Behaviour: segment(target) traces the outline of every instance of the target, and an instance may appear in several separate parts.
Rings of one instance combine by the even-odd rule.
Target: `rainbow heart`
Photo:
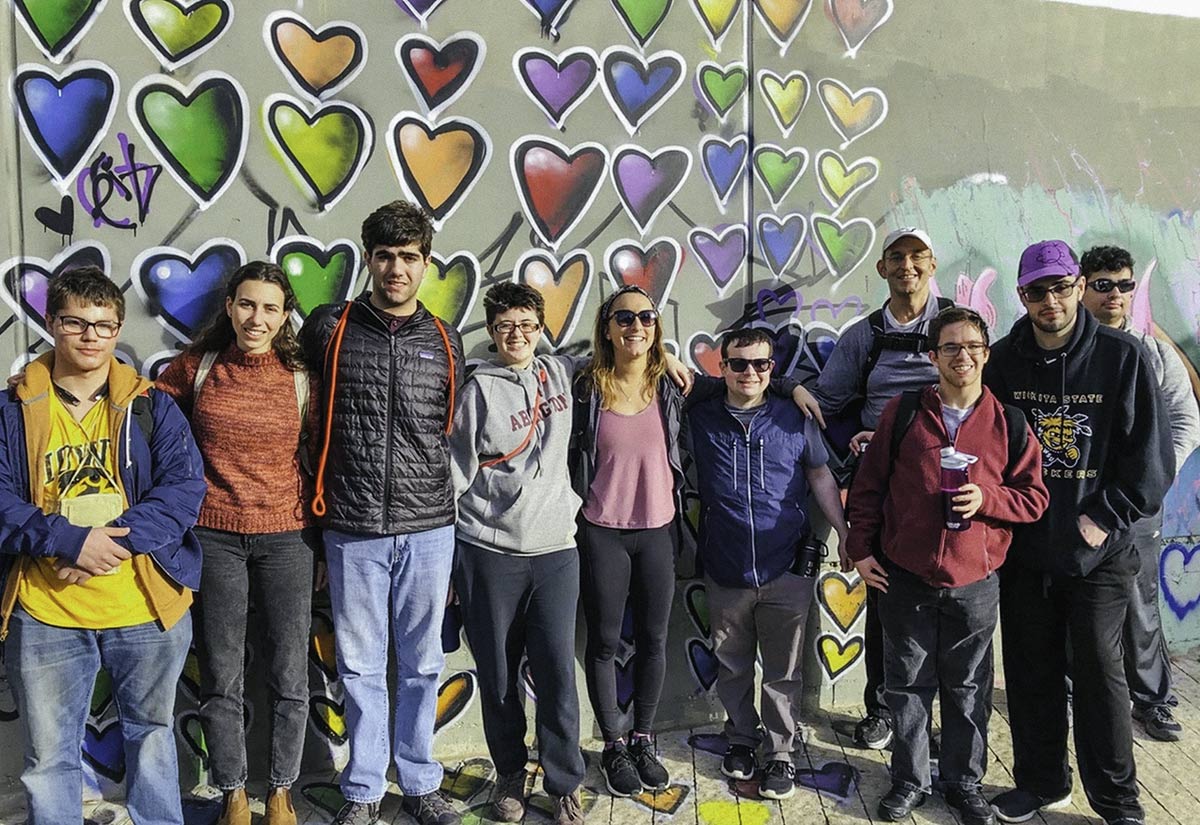
[[[688,235],[689,244],[712,281],[717,288],[719,296],[723,296],[746,259],[748,248],[748,239],[746,227],[742,224],[732,224],[716,233],[704,228],[693,228]]]
[[[433,253],[418,290],[417,297],[431,313],[461,330],[474,305],[479,290],[480,264],[471,252],[461,251],[445,258]]]
[[[867,593],[865,581],[857,576],[853,581],[846,575],[838,571],[827,571],[819,577],[816,593],[818,603],[827,617],[831,619],[837,628],[844,633],[848,632],[864,611],[866,606]]]
[[[414,33],[400,38],[395,47],[396,59],[404,70],[405,77],[413,91],[422,101],[430,118],[434,118],[464,93],[481,68],[486,54],[486,43],[477,33],[461,32],[439,43],[424,34]]]
[[[18,16],[23,27],[49,60],[57,64],[80,41],[94,23],[108,0],[12,0]]]
[[[843,641],[830,634],[821,634],[818,638],[816,644],[818,659],[830,683],[834,683],[847,673],[862,655],[864,644],[862,635],[855,635]]]
[[[637,44],[644,48],[662,24],[671,7],[673,0],[611,0],[613,6],[622,22]]]
[[[692,157],[685,148],[678,146],[665,147],[652,154],[634,145],[627,144],[619,147],[614,153],[610,170],[611,178],[622,204],[641,234],[645,234],[659,213],[682,187],[691,169]]]
[[[13,95],[23,132],[39,158],[62,192],[86,165],[88,160],[105,136],[114,116],[119,88],[118,78],[110,68],[96,61],[86,60],[72,64],[59,75],[35,64],[22,64],[17,70],[12,82]]]
[[[603,91],[613,110],[631,135],[653,114],[657,111],[680,86],[686,73],[685,60],[677,52],[663,51],[644,57],[625,47],[611,46],[601,54],[601,74]]]
[[[888,102],[883,92],[876,87],[866,87],[852,93],[846,85],[834,78],[825,78],[818,81],[817,88],[819,97],[831,124],[844,140],[840,148],[844,149],[852,142],[880,125],[887,116]]]
[[[704,61],[697,68],[697,81],[703,97],[720,119],[724,120],[737,101],[747,89],[748,77],[745,63],[740,61],[723,66],[711,61]]]
[[[53,344],[53,338],[45,324],[49,280],[53,277],[65,271],[83,266],[96,266],[106,273],[111,272],[111,262],[107,248],[93,240],[74,243],[47,261],[33,256],[16,256],[0,264],[0,295],[17,317],[46,342]]]
[[[711,185],[719,207],[723,211],[736,185],[743,175],[749,157],[749,144],[746,135],[739,135],[728,141],[718,136],[711,136],[701,139],[699,151],[703,170]]]
[[[295,89],[315,102],[333,95],[354,80],[364,67],[367,56],[367,39],[361,28],[352,23],[344,21],[330,22],[316,30],[301,16],[287,11],[276,11],[268,15],[264,24],[264,39],[270,54]]]
[[[785,137],[789,136],[810,97],[811,87],[807,74],[797,70],[781,76],[770,70],[765,69],[758,72],[758,85],[768,105],[768,109]]]
[[[593,264],[590,254],[585,250],[577,250],[565,256],[561,263],[549,253],[535,249],[524,253],[518,260],[514,268],[514,282],[527,284],[538,290],[545,300],[545,321],[543,333],[552,348],[556,349],[569,340],[578,322],[592,284]]]
[[[812,0],[753,0],[755,10],[771,36],[780,45],[780,54],[783,55],[802,27],[812,7]]]
[[[878,177],[880,169],[879,161],[871,157],[864,157],[847,166],[843,157],[834,150],[825,149],[816,153],[815,170],[819,191],[834,210],[835,215],[857,194],[872,184]]]
[[[195,59],[212,47],[226,31],[233,17],[233,7],[225,0],[202,0],[186,5],[178,0],[132,0],[125,5],[125,14],[137,35],[158,57],[165,68],[173,70]]]
[[[772,215],[762,215],[758,217],[756,224],[758,240],[768,266],[776,278],[781,277],[800,253],[807,235],[807,222],[804,215],[796,212],[779,218]]]
[[[151,149],[175,179],[197,202],[202,210],[208,208],[232,183],[244,159],[248,137],[247,100],[244,90],[234,78],[222,72],[204,72],[186,86],[169,77],[161,75],[144,78],[134,86],[129,95],[129,114]]]
[[[599,143],[583,143],[569,149],[561,143],[547,138],[534,137],[515,142],[512,147],[511,166],[515,185],[527,218],[542,239],[556,250],[560,240],[576,226],[596,198],[608,162],[608,151]]]
[[[660,312],[665,305],[682,264],[681,246],[673,238],[663,237],[653,240],[645,247],[633,240],[621,240],[610,245],[605,254],[610,282],[615,290],[625,286],[637,286],[646,292],[655,306]]]
[[[766,189],[773,208],[777,208],[798,181],[807,168],[809,157],[807,150],[802,147],[795,147],[789,150],[770,143],[763,143],[756,147],[753,154],[753,168]]]
[[[353,293],[361,265],[357,246],[349,239],[338,239],[328,244],[309,236],[292,235],[280,238],[270,250],[269,258],[283,270],[297,298],[297,314],[301,320],[320,305],[331,303],[340,303],[348,300]],[[334,673],[332,651],[332,630],[330,629],[328,647],[330,672]],[[314,634],[314,646],[318,637]]]
[[[429,213],[437,229],[454,213],[478,181],[491,156],[491,139],[479,124],[466,118],[446,118],[436,125],[414,113],[401,112],[391,121],[388,131],[388,149],[394,170],[406,194]]]
[[[866,39],[889,19],[893,11],[893,0],[830,0],[830,10],[833,20],[847,47],[847,55],[853,58]]]
[[[132,283],[150,313],[155,316],[161,325],[185,343],[224,305],[223,286],[232,272],[246,262],[245,252],[235,241],[219,238],[208,241],[191,254],[172,247],[162,246],[147,249],[136,257],[131,267]]]
[[[689,337],[686,348],[690,361],[695,368],[704,374],[715,377],[720,377],[720,362],[721,358],[718,340],[706,332],[700,331],[694,333]]]
[[[584,100],[594,87],[598,76],[598,56],[591,48],[575,47],[557,55],[541,49],[527,48],[517,51],[513,60],[513,69],[524,91],[547,116],[556,128],[561,128],[568,115]]]
[[[469,707],[476,692],[475,674],[470,671],[460,671],[450,677],[438,687],[434,730],[435,734],[460,719]]]
[[[320,104],[310,113],[299,100],[283,94],[272,94],[267,97],[263,105],[264,126],[269,140],[286,169],[291,173],[300,189],[312,199],[318,209],[322,211],[332,208],[350,190],[366,163],[372,150],[373,134],[370,121],[366,114],[351,104],[336,102]]]
[[[813,213],[810,219],[812,234],[829,269],[837,281],[844,279],[866,258],[872,248],[876,234],[875,226],[869,219],[857,217],[843,223],[834,217]]]
[[[739,8],[741,0],[692,0],[692,9],[708,34],[714,48],[719,49],[722,41],[728,31]]]

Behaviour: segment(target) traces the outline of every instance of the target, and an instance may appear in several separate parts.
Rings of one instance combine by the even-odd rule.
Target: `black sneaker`
[[[379,803],[369,803],[347,802],[337,813],[331,825],[375,825],[379,820]]]
[[[885,748],[891,743],[893,735],[892,723],[889,718],[874,714],[870,714],[858,723],[855,728],[854,738],[859,747],[876,750],[881,750]]]
[[[765,799],[782,800],[791,797],[795,791],[795,768],[790,762],[782,760],[771,760],[766,765],[759,787],[759,795]]]
[[[750,780],[754,775],[757,767],[754,749],[744,745],[733,744],[728,747],[721,765],[721,771],[725,776],[737,780]]]
[[[1150,737],[1160,741],[1178,741],[1182,738],[1183,726],[1175,720],[1169,706],[1163,705],[1140,707],[1135,705],[1132,712],[1132,717],[1143,724],[1146,732]]]
[[[990,801],[999,821],[1010,823],[1019,823],[1029,821],[1040,811],[1060,810],[1070,806],[1072,799],[1070,791],[1058,798],[1045,798],[1019,788],[1015,788],[997,795]]]
[[[994,825],[996,821],[995,813],[979,788],[966,789],[954,788],[945,790],[945,799],[948,805],[958,811],[960,822],[964,825]]]
[[[908,819],[914,809],[920,807],[925,803],[927,795],[923,791],[912,790],[901,786],[893,785],[889,791],[880,801],[877,812],[878,818],[884,821],[896,822]]]
[[[461,816],[440,790],[419,796],[405,796],[401,803],[402,810],[417,820],[420,825],[461,825]]]
[[[642,789],[650,791],[665,790],[670,784],[669,773],[657,758],[654,752],[654,744],[649,738],[635,737],[628,746],[628,751],[636,767]]]
[[[614,796],[625,798],[642,791],[642,785],[637,768],[632,757],[624,744],[619,743],[604,749],[601,756],[600,769],[609,792]]]

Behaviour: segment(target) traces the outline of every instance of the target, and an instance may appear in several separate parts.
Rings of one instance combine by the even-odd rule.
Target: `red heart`
[[[721,358],[718,340],[704,332],[696,332],[689,341],[689,354],[693,365],[703,372],[714,377],[720,377],[720,362]]]
[[[619,241],[608,249],[606,256],[609,273],[615,289],[625,286],[636,286],[646,291],[655,307],[661,309],[665,303],[682,262],[680,246],[675,240],[665,237],[654,240],[647,248],[633,241]]]
[[[455,44],[450,44],[440,53],[432,49],[418,47],[413,49],[409,55],[416,77],[431,99],[436,97],[439,92],[459,77],[468,67],[467,55],[461,50],[453,51]]]
[[[402,38],[397,45],[397,57],[411,81],[415,92],[422,96],[431,116],[462,94],[479,69],[485,47],[475,35],[452,38],[441,44],[424,35],[415,33]]]
[[[513,146],[513,172],[528,216],[544,240],[554,245],[576,225],[595,198],[604,175],[608,158],[606,150],[598,144],[582,144],[570,150],[554,141],[542,138],[534,138]]]

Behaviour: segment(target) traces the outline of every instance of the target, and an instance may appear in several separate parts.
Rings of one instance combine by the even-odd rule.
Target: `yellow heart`
[[[766,825],[772,818],[771,809],[766,804],[742,799],[735,800],[716,800],[700,803],[697,807],[698,818],[706,825]]]
[[[471,798],[486,785],[493,775],[493,765],[487,758],[475,757],[467,760],[460,765],[457,771],[446,771],[441,785],[441,790],[456,800],[465,801]]]
[[[832,126],[845,139],[842,148],[878,126],[886,117],[888,109],[887,98],[879,88],[866,87],[854,93],[837,79],[825,78],[818,82],[818,93]]]
[[[851,583],[841,572],[833,571],[822,575],[819,582],[818,601],[825,612],[842,632],[848,632],[865,607],[867,594],[865,582],[860,578]]]
[[[817,154],[816,165],[818,185],[824,197],[836,211],[852,197],[867,187],[878,178],[880,167],[877,159],[870,157],[863,157],[847,166],[843,157],[834,150],[822,150]]]
[[[803,24],[812,6],[812,0],[753,0],[771,35],[780,45],[785,50]]]
[[[643,791],[634,795],[632,799],[636,802],[656,812],[671,815],[677,811],[688,795],[690,789],[686,786],[678,785],[672,785],[664,790],[656,791]]]
[[[817,647],[820,661],[826,672],[831,682],[836,681],[843,674],[861,657],[863,650],[863,638],[859,636],[853,636],[843,643],[833,636],[823,633],[818,639]]]
[[[439,687],[438,692],[434,730],[438,731],[455,721],[467,710],[474,696],[475,690],[475,679],[474,674],[468,671],[460,671],[449,678]]]
[[[740,4],[740,0],[693,0],[694,7],[701,20],[706,27],[715,46],[721,40],[731,24]]]
[[[759,86],[770,108],[772,114],[785,137],[790,133],[808,100],[811,90],[809,79],[802,71],[793,71],[784,78],[769,70],[761,70],[758,76]]]

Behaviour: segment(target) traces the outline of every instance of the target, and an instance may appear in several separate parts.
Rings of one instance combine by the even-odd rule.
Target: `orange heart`
[[[812,0],[754,0],[754,5],[772,37],[781,46],[781,52],[785,51],[798,32],[807,17],[812,5]]]
[[[572,252],[559,264],[552,255],[540,250],[530,250],[517,261],[515,281],[534,287],[541,293],[545,301],[545,314],[544,333],[555,350],[568,340],[577,324],[592,282],[593,265],[590,254],[583,250]]]
[[[487,135],[478,124],[463,118],[445,118],[437,125],[408,111],[395,116],[389,129],[388,149],[397,175],[408,194],[432,216],[436,228],[452,214],[478,180],[492,153]]]
[[[867,594],[865,581],[860,578],[852,582],[848,577],[837,571],[830,571],[820,577],[817,595],[818,601],[826,614],[842,632],[848,632],[865,608]]]
[[[352,81],[362,69],[366,59],[366,36],[358,26],[347,22],[331,22],[317,30],[302,17],[289,11],[276,11],[267,16],[263,30],[266,44],[278,64],[299,91],[315,100],[325,99]]]
[[[673,814],[678,810],[689,794],[690,787],[674,784],[663,790],[655,791],[642,791],[632,797],[633,801],[658,813],[669,815]]]

